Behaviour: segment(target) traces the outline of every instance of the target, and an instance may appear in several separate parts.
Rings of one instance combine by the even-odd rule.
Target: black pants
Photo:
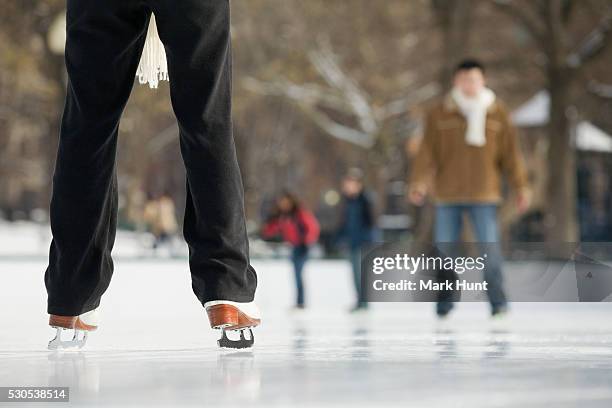
[[[201,302],[219,299],[246,302],[253,300],[256,284],[256,274],[249,261],[244,211],[242,182],[237,162],[231,124],[231,53],[229,0],[68,0],[66,62],[69,80],[54,179],[50,213],[53,238],[45,281],[48,293],[48,313],[62,315],[77,315],[96,308],[108,286],[113,272],[111,253],[115,236],[117,209],[117,188],[115,160],[119,120],[133,86],[151,12],[155,14],[159,33],[167,51],[172,104],[180,128],[180,147],[187,173],[187,201],[183,232],[189,247],[193,291]],[[143,281],[134,296],[146,294],[148,285]]]

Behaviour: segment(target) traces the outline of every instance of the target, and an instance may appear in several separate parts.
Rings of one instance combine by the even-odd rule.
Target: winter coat
[[[319,237],[320,229],[319,223],[313,214],[309,211],[300,207],[292,215],[283,215],[277,216],[267,221],[264,225],[261,233],[264,238],[272,238],[279,235],[284,241],[289,243],[295,247],[306,245],[310,245],[316,243]]]
[[[373,241],[374,221],[372,206],[370,200],[365,192],[361,192],[357,197],[344,197],[343,200],[339,227],[336,236],[336,241],[341,242],[345,242],[352,248],[356,248]]]
[[[429,184],[433,184],[433,196],[437,203],[495,203],[501,201],[501,184],[502,176],[506,177],[511,187],[517,190],[527,189],[527,176],[516,130],[512,124],[507,110],[501,102],[496,100],[487,111],[485,136],[487,140],[483,146],[472,146],[465,143],[467,123],[453,99],[447,96],[444,102],[429,111],[426,120],[424,137],[412,167],[410,182],[411,188],[426,190]]]

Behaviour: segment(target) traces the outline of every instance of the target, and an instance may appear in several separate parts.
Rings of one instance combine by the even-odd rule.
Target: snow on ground
[[[0,258],[5,258],[43,257],[47,256],[51,239],[51,232],[48,224],[39,224],[27,221],[7,222],[0,219]],[[136,257],[145,255],[149,255],[147,249],[151,244],[151,237],[147,234],[142,234],[120,230],[117,234],[115,249],[113,253],[118,257]],[[187,251],[183,248],[177,248],[177,253],[181,255],[185,255]]]
[[[348,406],[491,407],[610,407],[612,400],[612,304],[512,304],[512,312],[505,321],[490,321],[485,303],[461,304],[449,320],[441,324],[434,319],[432,304],[375,304],[367,314],[349,315],[346,311],[353,301],[348,264],[341,261],[311,261],[305,271],[310,309],[300,314],[290,310],[293,294],[292,274],[288,262],[280,260],[254,260],[259,276],[257,299],[263,311],[263,324],[256,332],[256,346],[252,351],[230,352],[216,349],[217,334],[208,328],[206,316],[191,291],[187,260],[119,257],[113,281],[102,303],[102,324],[83,351],[55,353],[46,351],[46,343],[54,333],[47,325],[43,276],[46,263],[44,256],[0,257],[0,323],[0,386],[71,386],[71,406],[189,406],[196,405],[239,406]],[[1,229],[0,243],[12,241]],[[506,273],[512,273],[513,264],[506,264]]]

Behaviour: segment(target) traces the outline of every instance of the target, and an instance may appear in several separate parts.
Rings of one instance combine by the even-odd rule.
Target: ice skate
[[[500,306],[498,307],[494,307],[491,311],[491,315],[492,319],[497,320],[502,320],[506,318],[508,314],[508,307],[506,306]]]
[[[77,348],[84,348],[88,337],[88,332],[97,330],[98,324],[98,314],[96,309],[91,311],[77,316],[68,316],[50,315],[49,321],[49,325],[57,330],[55,336],[49,343],[48,350],[55,350]],[[69,340],[62,340],[62,331],[73,331],[73,337]]]
[[[254,336],[251,328],[255,327],[261,323],[259,310],[254,302],[242,303],[221,300],[208,302],[204,304],[210,323],[212,329],[220,329],[222,333],[218,343],[220,348],[238,349],[249,348],[253,346],[254,342]],[[239,333],[239,339],[235,340],[227,336],[227,332]],[[244,336],[246,331],[248,331],[248,336]]]

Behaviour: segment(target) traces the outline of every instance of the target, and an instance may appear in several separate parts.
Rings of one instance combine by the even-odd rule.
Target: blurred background
[[[359,167],[364,171],[366,188],[372,193],[377,228],[385,239],[427,238],[431,225],[431,210],[411,207],[405,197],[410,164],[421,138],[423,112],[449,90],[454,65],[466,56],[477,58],[486,65],[489,86],[510,106],[529,170],[533,199],[527,212],[519,215],[511,204],[502,206],[501,223],[505,241],[612,241],[612,45],[612,3],[608,0],[403,0],[365,1],[233,0],[232,4],[234,59],[234,130],[245,188],[245,199],[254,256],[270,254],[268,245],[258,241],[257,233],[276,194],[289,187],[317,217],[321,226],[320,255],[335,255],[331,237],[338,225],[341,180],[348,168]],[[48,205],[66,82],[63,54],[65,0],[21,0],[5,2],[0,18],[0,239],[4,255],[43,253],[48,249]],[[184,170],[178,146],[178,130],[170,105],[167,82],[156,91],[137,84],[121,123],[118,159],[120,198],[119,228],[134,238],[133,253],[138,254],[154,246],[145,209],[152,199],[162,196],[172,199],[176,219],[181,221],[184,201]],[[39,238],[19,240],[19,234],[35,234]]]

